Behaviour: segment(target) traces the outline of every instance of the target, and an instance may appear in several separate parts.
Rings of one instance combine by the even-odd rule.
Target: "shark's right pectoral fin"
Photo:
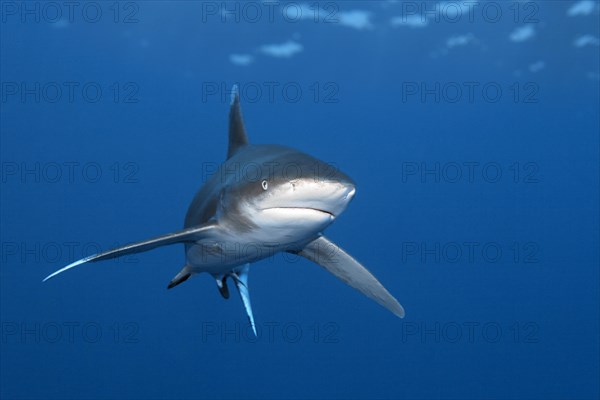
[[[298,254],[314,262],[322,267],[350,286],[356,289],[368,297],[380,304],[399,317],[403,318],[405,314],[403,307],[397,301],[370,272],[357,261],[339,247],[321,235],[320,237],[311,242],[296,254]]]
[[[193,242],[208,237],[218,227],[212,223],[208,223],[197,227],[189,228],[157,237],[148,240],[127,245],[101,253],[92,255],[77,261],[51,274],[44,279],[44,282],[63,272],[82,264],[89,262],[93,262],[110,259],[134,253],[144,252],[159,247],[179,243]]]

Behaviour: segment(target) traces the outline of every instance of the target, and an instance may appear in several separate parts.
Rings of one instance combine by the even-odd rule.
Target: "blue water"
[[[598,2],[482,3],[472,10],[462,3],[330,2],[300,8],[299,4],[229,3],[223,18],[220,2],[81,2],[69,15],[69,4],[1,1],[1,313],[0,398],[68,398],[474,398],[594,399],[599,397],[599,31]],[[239,83],[246,126],[251,142],[290,145],[339,167],[357,182],[357,196],[326,234],[369,268],[406,308],[406,319],[399,319],[306,260],[277,255],[251,267],[250,289],[260,337],[253,338],[238,296],[223,300],[209,275],[200,275],[167,292],[166,285],[185,263],[182,245],[167,247],[129,257],[80,267],[42,285],[41,280],[52,271],[98,250],[180,229],[191,197],[226,155],[229,87]],[[297,10],[313,10],[308,19],[295,18]]]

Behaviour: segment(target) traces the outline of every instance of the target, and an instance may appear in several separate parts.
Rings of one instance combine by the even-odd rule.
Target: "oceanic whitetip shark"
[[[215,278],[218,288],[224,298],[230,298],[226,278],[231,278],[238,290],[255,335],[256,331],[248,288],[249,264],[271,256],[280,251],[297,254],[319,265],[344,282],[380,304],[399,317],[404,317],[403,307],[366,268],[321,233],[345,210],[355,193],[355,184],[349,177],[331,166],[308,155],[290,148],[277,145],[251,145],[248,140],[242,117],[238,88],[234,85],[229,114],[229,145],[227,159],[196,194],[187,212],[183,230],[178,231],[83,258],[49,275],[44,281],[81,264],[109,259],[177,243],[185,244],[186,265],[167,285],[171,288],[185,281],[192,275],[207,272]]]

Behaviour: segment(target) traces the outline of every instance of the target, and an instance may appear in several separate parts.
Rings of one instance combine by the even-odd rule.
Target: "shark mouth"
[[[323,214],[327,214],[330,218],[334,219],[336,217],[335,214],[325,210],[317,208],[305,207],[271,207],[267,208],[261,210],[263,211],[268,211],[273,210],[271,211],[282,210],[289,210],[302,211],[306,210],[318,212]]]

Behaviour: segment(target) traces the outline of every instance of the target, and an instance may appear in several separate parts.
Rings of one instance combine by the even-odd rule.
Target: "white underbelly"
[[[321,231],[332,222],[333,218],[330,214],[310,209],[280,208],[274,208],[263,210],[252,216],[257,228],[244,232],[232,232],[225,229],[220,236],[199,242],[187,248],[187,261],[194,272],[208,272],[216,275],[225,273],[238,266],[275,256],[279,252],[297,248],[299,243],[305,243],[313,238]]]

